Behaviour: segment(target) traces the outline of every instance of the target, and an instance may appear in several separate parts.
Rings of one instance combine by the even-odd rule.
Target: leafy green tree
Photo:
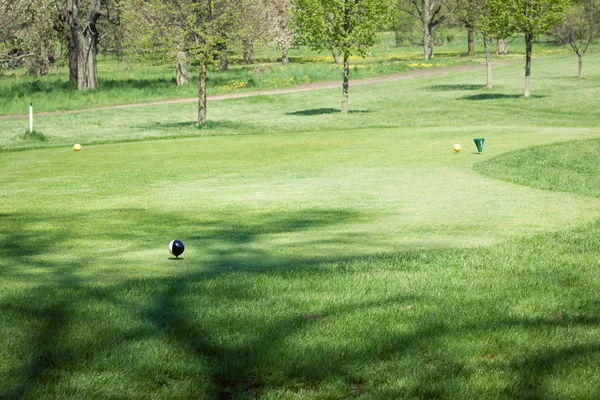
[[[127,56],[135,62],[155,64],[170,64],[175,65],[176,81],[179,86],[188,83],[188,58],[186,52],[191,45],[191,36],[186,35],[182,17],[175,12],[176,8],[174,3],[156,0],[123,0],[121,4],[121,13],[125,34],[125,44]]]
[[[486,83],[487,88],[493,88],[491,56],[491,43],[493,39],[503,39],[507,38],[513,34],[516,28],[513,22],[513,19],[508,9],[501,6],[501,2],[497,0],[470,0],[470,6],[478,16],[474,20],[474,24],[481,33],[484,39],[487,78]]]
[[[583,78],[583,57],[592,41],[599,36],[600,4],[599,0],[579,0],[567,12],[565,20],[554,27],[553,34],[561,44],[570,46],[578,57],[578,77]]]
[[[226,44],[232,41],[236,33],[234,27],[239,26],[241,3],[237,0],[122,0],[122,18],[126,26],[126,33],[129,41],[135,45],[140,53],[139,57],[147,57],[157,60],[174,60],[184,52],[185,56],[197,61],[199,65],[198,110],[197,125],[200,127],[206,123],[206,88],[208,65],[212,63]]]
[[[269,12],[272,5],[269,0],[240,0],[242,3],[242,12],[240,13],[241,21],[237,34],[241,43],[244,63],[249,64],[254,64],[254,52],[257,45],[266,43],[269,38]]]
[[[413,42],[413,33],[415,29],[415,25],[416,23],[415,18],[399,8],[394,10],[393,19],[391,23],[391,28],[394,32],[395,36],[395,46],[398,47],[405,45],[411,45]]]
[[[467,37],[468,49],[467,54],[472,57],[475,53],[475,36],[478,22],[480,15],[480,6],[481,0],[455,0],[455,9],[454,13],[457,20],[467,31]]]
[[[427,60],[433,58],[434,28],[441,24],[452,13],[452,7],[449,0],[399,0],[399,8],[420,21],[422,25],[424,57]]]
[[[351,55],[366,56],[369,48],[376,43],[376,31],[391,10],[390,3],[380,0],[293,0],[294,23],[297,42],[305,44],[316,50],[336,49],[343,58],[343,78],[342,113],[348,113],[349,61]]]
[[[58,45],[59,36],[54,27],[56,14],[53,2],[49,0],[0,0],[0,64],[24,65],[33,75],[44,75],[48,74],[51,62],[57,56],[56,49]]]
[[[489,0],[490,9],[493,14],[501,14],[504,12],[508,12],[515,30],[524,33],[526,49],[525,84],[524,96],[529,98],[531,90],[531,66],[533,42],[536,37],[547,32],[554,26],[563,20],[565,13],[571,2],[570,0]]]

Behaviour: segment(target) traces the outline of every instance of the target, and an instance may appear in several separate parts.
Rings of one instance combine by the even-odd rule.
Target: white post
[[[30,103],[29,111],[30,133],[34,132],[33,131],[33,110],[32,103]]]

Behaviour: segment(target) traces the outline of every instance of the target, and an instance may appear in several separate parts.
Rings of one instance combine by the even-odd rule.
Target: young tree
[[[468,46],[467,53],[470,56],[475,55],[475,36],[478,22],[480,15],[480,10],[481,0],[455,0],[455,15],[458,21],[467,31],[467,42]]]
[[[533,41],[539,35],[547,32],[564,18],[565,11],[570,4],[570,0],[489,0],[493,13],[501,13],[503,8],[510,13],[516,30],[523,33],[525,38],[526,52],[525,79],[525,85],[524,96],[529,98],[531,91],[531,65]]]
[[[256,45],[267,41],[269,30],[269,8],[271,5],[268,0],[242,0],[241,17],[241,23],[238,30],[238,35],[241,42],[244,63],[249,64],[253,64],[254,60],[254,50]]]
[[[239,26],[239,12],[241,5],[238,0],[121,0],[124,6],[123,19],[128,24],[135,20],[143,20],[145,29],[138,30],[134,24],[127,29],[129,40],[133,41],[141,52],[147,52],[157,57],[161,54],[170,59],[176,58],[179,53],[183,51],[187,57],[196,60],[199,65],[198,107],[197,126],[203,126],[206,122],[206,89],[208,65],[218,56],[224,45],[230,42],[236,33],[234,27]]]
[[[599,36],[598,24],[600,19],[600,2],[597,0],[579,0],[571,7],[567,13],[564,21],[554,27],[553,32],[559,43],[566,45],[568,44],[578,57],[578,77],[583,78],[583,57],[592,41]]]
[[[298,42],[308,45],[315,50],[337,49],[343,58],[343,78],[342,113],[348,113],[349,61],[350,56],[354,54],[365,56],[369,48],[375,44],[376,38],[376,30],[389,13],[389,7],[387,2],[379,0],[293,0],[294,12],[294,23]]]
[[[498,38],[496,41],[496,55],[505,55],[509,54],[507,38]]]
[[[406,44],[410,46],[413,42],[413,33],[415,29],[416,22],[414,17],[405,12],[398,8],[393,11],[391,24],[390,28],[394,31],[395,41],[395,47],[400,47]]]
[[[282,64],[284,65],[289,63],[289,50],[292,44],[293,36],[293,32],[290,27],[291,11],[291,0],[270,0],[270,5],[267,12],[268,17],[269,35],[279,46],[282,52]]]
[[[475,22],[476,27],[481,33],[484,39],[484,43],[486,60],[486,73],[487,71],[486,88],[493,88],[491,56],[491,46],[492,38],[506,38],[510,36],[514,33],[515,28],[512,17],[508,9],[501,6],[502,0],[472,0],[472,6],[478,16]]]
[[[123,0],[121,4],[121,12],[125,33],[125,44],[128,49],[128,56],[139,63],[175,64],[176,85],[183,85],[188,83],[188,74],[189,64],[187,51],[191,45],[191,38],[185,33],[180,16],[172,10],[178,9],[173,3],[156,0]]]
[[[424,58],[427,60],[433,58],[433,32],[434,28],[442,23],[450,13],[451,9],[447,0],[400,0],[399,5],[400,9],[421,21],[422,25],[423,38]]]

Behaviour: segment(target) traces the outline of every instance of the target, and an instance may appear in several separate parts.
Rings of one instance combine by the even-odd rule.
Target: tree
[[[399,7],[410,15],[421,21],[422,25],[423,38],[424,58],[427,60],[433,58],[433,32],[434,28],[442,23],[451,12],[448,2],[445,0],[400,0]]]
[[[375,44],[376,38],[376,30],[384,19],[389,13],[389,4],[379,0],[293,0],[295,30],[298,42],[309,46],[315,50],[337,49],[343,58],[343,78],[342,113],[348,113],[349,61],[350,56],[354,54],[365,56],[369,48]]]
[[[490,0],[491,9],[493,13],[501,13],[503,8],[507,11],[511,17],[516,31],[522,32],[525,38],[526,52],[525,77],[525,83],[524,96],[529,98],[531,90],[531,65],[533,41],[538,36],[547,32],[564,18],[565,11],[570,4],[570,0]]]
[[[183,85],[188,83],[189,78],[188,74],[189,64],[187,52],[191,44],[191,38],[185,34],[180,16],[172,11],[175,7],[173,3],[154,0],[126,0],[121,2],[121,11],[125,34],[125,45],[128,50],[128,56],[136,62],[158,64],[168,64],[175,65],[175,75],[177,85]]]
[[[486,88],[493,88],[491,56],[491,43],[493,38],[506,38],[512,35],[515,29],[512,17],[508,10],[501,6],[501,0],[472,0],[471,6],[476,12],[478,16],[475,21],[475,25],[482,35],[484,39],[484,43],[486,60],[486,73],[487,71]]]
[[[467,39],[468,47],[467,54],[472,57],[475,53],[475,35],[480,14],[480,10],[481,0],[456,0],[455,7],[455,15],[459,22],[467,31],[468,41]]]
[[[0,0],[4,3],[1,7],[4,16],[14,20],[8,25],[8,30],[12,30],[13,34],[12,42],[22,49],[26,49],[29,53],[27,57],[31,56],[30,60],[37,60],[34,65],[39,74],[47,72],[49,62],[53,57],[53,53],[59,39],[67,42],[69,51],[70,82],[77,85],[80,90],[97,88],[96,56],[101,37],[100,30],[101,20],[110,21],[116,0]]]
[[[47,75],[51,65],[56,56],[56,50],[58,42],[58,35],[54,29],[55,17],[54,5],[51,0],[0,0],[0,64],[24,65],[32,75]]]
[[[599,35],[598,24],[600,17],[600,2],[597,0],[579,0],[567,12],[565,20],[554,27],[553,33],[560,44],[569,45],[578,57],[578,77],[583,78],[583,57],[592,41]]]
[[[254,60],[254,50],[256,45],[261,42],[265,42],[267,39],[268,28],[267,23],[267,9],[268,3],[264,0],[242,0],[241,24],[238,31],[238,35],[241,42],[242,48],[243,60],[245,64],[253,64]]]
[[[101,19],[111,20],[111,13],[115,13],[114,2],[110,0],[57,0],[56,5],[61,19],[68,28],[68,37],[70,56],[70,70],[71,80],[76,79],[78,90],[96,89],[98,85],[97,70],[97,52],[101,37],[100,28]]]
[[[496,55],[505,55],[509,54],[507,39],[508,38],[498,38],[496,41]]]
[[[414,17],[405,12],[398,8],[393,12],[393,19],[391,22],[391,28],[394,32],[395,40],[395,47],[399,47],[405,44],[411,45],[413,42],[413,31],[414,31],[416,22]]]
[[[135,44],[139,51],[157,59],[162,58],[174,60],[182,50],[189,59],[195,59],[199,65],[198,107],[197,126],[202,127],[206,122],[206,89],[208,65],[212,63],[224,46],[232,41],[236,33],[234,27],[239,26],[241,3],[237,0],[123,0],[123,19],[127,24],[131,24],[136,20],[143,21],[142,29],[137,29],[137,25],[128,25],[127,32],[130,41]]]
[[[289,63],[289,50],[292,44],[293,32],[290,27],[291,11],[291,0],[271,0],[270,6],[267,13],[268,17],[269,35],[279,46],[282,52],[282,64],[284,65]]]

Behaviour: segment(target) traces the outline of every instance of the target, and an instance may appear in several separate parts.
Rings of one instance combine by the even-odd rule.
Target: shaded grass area
[[[21,229],[22,236],[2,244],[1,253],[11,263],[2,270],[4,289],[0,298],[0,325],[3,339],[0,394],[5,398],[190,398],[433,398],[593,398],[600,388],[596,381],[600,351],[596,338],[600,330],[596,239],[600,231],[598,221],[575,230],[518,239],[484,249],[417,251],[335,262],[311,260],[309,252],[287,260],[247,252],[242,245],[269,231],[292,232],[347,220],[347,213],[327,210],[320,213],[268,216],[255,226],[239,225],[234,231],[224,222],[216,222],[211,233],[201,237],[205,249],[215,250],[209,243],[235,242],[240,250],[235,258],[225,251],[201,267],[190,254],[178,263],[163,257],[161,270],[139,272],[146,277],[118,277],[139,262],[119,261],[119,269],[84,278],[81,274],[98,263],[75,252],[52,261],[43,259],[50,253],[61,253],[75,238],[63,231],[41,234],[35,224],[24,224],[21,215],[3,215],[4,226]],[[176,215],[153,216],[170,222]],[[135,236],[128,240],[142,244]]]

